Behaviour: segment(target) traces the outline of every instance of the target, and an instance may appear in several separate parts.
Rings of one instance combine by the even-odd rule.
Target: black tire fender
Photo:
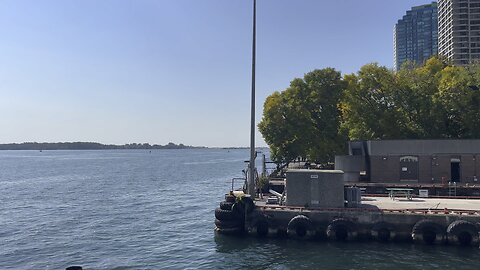
[[[263,215],[258,215],[260,216],[255,217],[252,222],[250,227],[249,228],[249,233],[253,234],[260,237],[265,237],[269,235],[270,227],[270,223],[267,217]]]
[[[343,241],[349,241],[354,240],[357,236],[357,232],[355,224],[351,221],[343,218],[339,218],[334,220],[328,225],[328,226],[326,230],[327,239],[328,238],[332,240]]]
[[[215,211],[215,218],[221,221],[232,220],[238,220],[237,216],[235,215],[233,211],[229,210],[225,210],[218,208],[216,208]]]
[[[313,237],[315,234],[315,232],[312,221],[307,216],[301,215],[297,215],[290,220],[287,227],[287,233],[289,237],[300,239],[307,239]]]
[[[236,198],[235,196],[230,194],[226,194],[225,197],[225,201],[228,202],[235,203],[236,199]]]
[[[237,228],[242,228],[244,223],[238,220],[221,220],[215,219],[215,226],[218,228],[222,229]]]
[[[215,228],[215,231],[220,234],[227,235],[239,235],[243,234],[244,231],[243,228]]]
[[[241,200],[242,203],[246,209],[247,213],[249,214],[254,210],[255,206],[255,204],[252,198],[250,197],[242,197]]]
[[[245,216],[245,209],[244,205],[240,202],[235,202],[232,206],[231,210],[234,214],[236,216],[239,218],[244,218]]]
[[[473,245],[474,246],[478,246],[479,242],[479,231],[477,227],[472,223],[468,221],[464,220],[456,220],[450,224],[447,228],[447,237],[448,243],[458,245],[469,246]]]
[[[396,233],[396,229],[392,224],[385,222],[381,221],[383,222],[379,222],[375,223],[371,230],[371,234],[372,238],[378,241],[382,242],[386,242],[391,241],[395,239]]]
[[[228,202],[225,201],[221,202],[220,203],[220,209],[225,210],[232,210],[233,203],[232,202]]]
[[[244,197],[238,197],[236,201],[232,207],[232,211],[236,212],[239,216],[245,216],[245,214],[250,214],[253,210],[255,206],[255,205],[253,201],[250,197]]]
[[[419,221],[413,226],[412,231],[412,238],[414,242],[428,244],[432,245],[433,244],[442,244],[445,240],[445,231],[442,226],[428,219],[424,219]]]

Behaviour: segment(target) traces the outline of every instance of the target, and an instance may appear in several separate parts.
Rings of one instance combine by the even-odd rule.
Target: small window
[[[400,162],[418,162],[418,157],[414,156],[404,156],[400,158]]]

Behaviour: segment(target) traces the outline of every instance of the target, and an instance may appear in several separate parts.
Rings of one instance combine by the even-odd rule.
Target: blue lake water
[[[445,246],[418,246],[406,244],[307,242],[284,239],[264,239],[220,236],[214,233],[214,210],[230,187],[229,179],[240,176],[250,150],[196,149],[192,150],[136,150],[88,151],[0,151],[0,269],[63,269],[71,265],[80,265],[87,269],[318,269],[478,269],[480,262],[480,250]]]

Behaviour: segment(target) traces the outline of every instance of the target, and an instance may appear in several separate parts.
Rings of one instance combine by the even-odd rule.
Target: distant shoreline
[[[27,142],[23,143],[18,143],[0,144],[0,150],[68,150],[104,150],[127,149],[144,149],[148,150],[157,149],[205,149],[208,147],[200,146],[190,146],[182,144],[169,143],[165,145],[159,145],[155,144],[151,145],[147,143],[135,143],[120,145],[108,144],[104,144],[93,142],[66,142],[48,143]]]
[[[216,147],[196,146],[192,146],[181,144],[169,143],[165,145],[161,145],[144,143],[135,143],[120,145],[108,144],[104,144],[93,142],[65,142],[49,143],[45,142],[41,143],[35,142],[26,142],[22,143],[16,143],[0,144],[0,150],[35,150],[39,151],[48,150],[119,150],[142,149],[146,150],[163,149],[223,149],[227,150],[244,149],[249,149],[249,147]],[[257,147],[257,149],[262,149],[268,147]]]

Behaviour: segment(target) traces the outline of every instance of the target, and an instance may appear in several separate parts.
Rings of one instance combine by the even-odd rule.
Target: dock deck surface
[[[406,209],[423,209],[440,210],[444,209],[457,210],[461,210],[480,211],[480,200],[468,199],[432,198],[414,198],[410,200],[406,198],[398,197],[394,199],[387,197],[362,197],[362,206],[360,207],[397,210]]]
[[[395,211],[400,210],[430,210],[434,211],[439,210],[456,210],[474,212],[480,215],[480,199],[469,199],[447,198],[421,198],[415,197],[410,200],[405,197],[397,197],[394,199],[387,197],[380,197],[370,196],[366,197],[362,196],[361,204],[356,207],[357,209],[365,208],[363,209],[391,210]],[[255,204],[261,207],[265,207],[273,209],[283,209],[304,208],[299,206],[295,207],[275,204],[266,204],[266,196],[264,198],[260,200],[256,200]],[[311,210],[320,209],[322,208],[310,208]],[[354,208],[349,208],[353,210]]]

